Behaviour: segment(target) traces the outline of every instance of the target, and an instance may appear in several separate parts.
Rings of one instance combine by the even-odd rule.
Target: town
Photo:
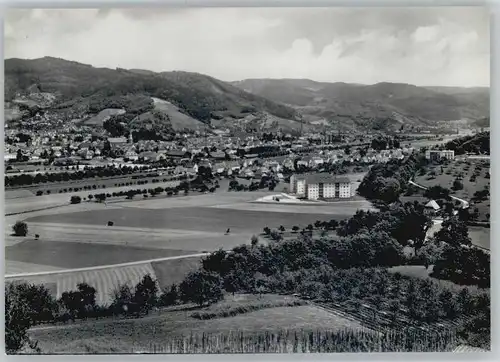
[[[187,354],[395,352],[485,352],[491,350],[491,316],[490,233],[495,225],[491,214],[490,104],[489,67],[480,67],[489,53],[484,10],[469,7],[466,13],[454,8],[424,10],[346,8],[296,9],[196,9],[169,11],[102,9],[19,9],[6,15],[5,106],[4,142],[5,344],[7,354]],[[454,46],[445,56],[436,50],[442,38]],[[446,64],[450,71],[436,70],[435,64]]]

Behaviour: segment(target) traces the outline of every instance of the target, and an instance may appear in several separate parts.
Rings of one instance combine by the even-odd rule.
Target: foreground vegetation
[[[365,352],[451,352],[460,341],[452,331],[446,331],[439,333],[428,333],[405,330],[380,334],[367,331],[342,330],[338,331],[316,330],[280,330],[255,332],[194,333],[174,336],[164,343],[152,343],[142,347],[120,346],[120,349],[110,350],[112,347],[103,343],[91,343],[87,341],[78,342],[69,346],[58,349],[55,353],[98,353],[104,351],[119,353],[158,353],[191,354],[198,353],[209,354],[232,353],[342,353]]]

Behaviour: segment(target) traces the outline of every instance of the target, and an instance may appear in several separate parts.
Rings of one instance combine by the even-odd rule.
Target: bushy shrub
[[[26,222],[21,221],[17,221],[12,227],[13,231],[15,236],[21,236],[23,237],[27,235],[28,233],[28,226]]]
[[[71,196],[70,201],[71,204],[77,204],[81,203],[81,197],[79,196]],[[90,200],[90,195],[89,198]]]

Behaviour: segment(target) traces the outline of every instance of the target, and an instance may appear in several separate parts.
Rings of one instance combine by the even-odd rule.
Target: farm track
[[[60,207],[69,205],[69,203],[63,203],[63,204],[51,206],[35,209],[20,212],[8,213],[4,215],[7,216],[12,216],[17,215],[26,214],[34,212],[47,210],[59,208]]]
[[[450,194],[450,198],[451,198],[462,203],[463,208],[468,208],[470,204],[469,203],[469,202],[455,196],[451,196]],[[411,180],[407,181],[412,185],[419,188],[423,190],[427,190],[428,188],[419,184],[418,184]]]

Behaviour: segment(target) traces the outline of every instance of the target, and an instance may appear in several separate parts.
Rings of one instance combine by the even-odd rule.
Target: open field
[[[76,205],[66,205],[53,209],[6,217],[5,251],[7,260],[22,264],[7,264],[7,273],[19,273],[23,265],[27,266],[26,271],[48,271],[56,267],[87,267],[150,259],[166,256],[213,251],[221,248],[228,249],[249,242],[253,234],[258,236],[266,225],[272,228],[282,225],[288,229],[295,225],[302,227],[317,220],[346,219],[360,209],[369,209],[369,203],[363,200],[340,201],[319,206],[291,205],[264,205],[250,202],[257,198],[272,193],[268,191],[246,192],[225,192],[222,187],[214,194],[204,194],[174,197],[162,197],[145,200],[112,202],[107,205],[88,202]],[[24,199],[8,200],[7,204],[32,209],[50,205],[67,198],[69,195],[49,195]],[[24,220],[28,223],[29,233],[25,238],[11,236],[11,226],[18,220]],[[113,227],[107,227],[107,221],[114,221]],[[231,228],[231,234],[225,235],[226,228]],[[34,234],[40,235],[40,240],[34,240]],[[32,198],[37,204],[29,203]]]
[[[115,227],[108,227],[101,225],[88,225],[29,223],[30,232],[40,234],[40,240],[70,244],[67,248],[72,248],[71,244],[76,243],[82,245],[96,246],[103,245],[157,249],[176,250],[200,252],[217,250],[221,248],[228,249],[249,242],[254,233],[250,232],[237,233],[233,232],[229,235],[223,235],[226,229],[222,229],[217,232],[208,232],[177,229],[158,229]],[[8,236],[6,244],[10,246],[25,242],[25,240],[33,240],[33,238],[23,238]],[[10,257],[10,249],[6,249],[6,258]],[[36,256],[32,256],[33,261],[37,263]]]
[[[110,118],[111,116],[116,115],[124,114],[125,110],[123,109],[107,108],[98,113],[97,115],[83,122],[84,124],[89,125],[97,125],[102,126],[104,122]]]
[[[468,228],[469,232],[469,236],[471,239],[473,244],[478,246],[489,250],[490,248],[490,242],[491,232],[490,228],[473,226],[469,226]]]
[[[207,125],[181,112],[178,107],[167,101],[157,98],[152,97],[154,104],[155,110],[159,111],[167,115],[168,115],[170,122],[174,131],[180,131],[185,129],[196,130],[203,130],[208,128]]]
[[[58,193],[53,193],[50,195],[34,196],[11,198],[6,197],[5,208],[4,212],[6,215],[16,213],[21,213],[34,210],[62,205],[69,204],[71,196],[80,196],[82,200],[90,194],[103,193],[110,193],[140,188],[144,189],[160,187],[173,187],[179,184],[179,181],[170,181],[144,185],[136,185],[117,187],[112,186],[119,181],[112,179],[114,180],[83,180],[80,184],[70,186],[73,187],[80,187],[87,185],[99,184],[101,187],[94,190],[84,190],[76,192]],[[110,187],[102,188],[102,185],[106,185],[107,181]],[[59,190],[61,187],[50,186]],[[7,196],[10,191],[6,191]],[[68,184],[63,187],[67,188]],[[16,189],[16,193],[20,192]],[[125,181],[120,180],[120,183]]]
[[[21,198],[32,197],[36,195],[30,190],[24,189],[21,189],[17,190],[5,191],[5,199],[14,199]]]
[[[408,146],[416,148],[425,147],[430,147],[436,145],[444,144],[454,139],[465,136],[463,135],[465,134],[458,134],[454,135],[445,135],[442,137],[435,138],[429,139],[423,139],[407,141],[403,141],[402,144]],[[442,138],[441,140],[438,138]]]
[[[101,210],[78,212],[65,214],[40,216],[28,219],[27,222],[44,223],[56,223],[94,225],[102,225],[108,220],[112,220],[117,227],[129,227],[159,229],[179,229],[193,231],[200,231],[223,234],[227,228],[231,228],[231,233],[260,233],[263,227],[267,225],[282,225],[289,228],[297,224],[302,225],[313,223],[317,220],[329,221],[333,218],[340,219],[348,218],[355,212],[356,208],[347,209],[343,208],[337,214],[327,213],[316,213],[311,208],[309,213],[297,212],[256,211],[240,210],[229,208],[203,207],[182,207],[162,209],[131,208],[116,208],[111,211]]]
[[[189,257],[142,263],[137,263],[130,265],[117,266],[106,268],[64,272],[55,271],[47,274],[13,276],[9,276],[5,281],[25,281],[29,283],[49,285],[54,285],[53,291],[55,297],[59,298],[63,292],[76,289],[77,284],[81,282],[85,282],[97,289],[96,300],[98,304],[109,304],[111,301],[111,293],[119,287],[119,285],[126,284],[133,287],[148,273],[154,278],[158,279],[159,286],[163,288],[182,281],[185,275],[198,267],[200,260],[200,256]]]
[[[331,215],[330,219],[338,218],[341,219],[349,217],[354,214],[357,210],[375,210],[367,200],[351,200],[349,201],[341,201],[329,203],[307,204],[295,204],[263,203],[239,203],[228,205],[219,205],[213,206],[213,208],[222,209],[226,209],[261,212],[284,213],[304,214],[327,215]],[[309,223],[301,223],[306,225]]]
[[[251,332],[288,330],[291,332],[305,330],[325,330],[362,329],[361,325],[334,315],[322,309],[312,306],[299,306],[297,307],[287,307],[267,308],[231,317],[200,320],[190,317],[191,311],[180,310],[166,311],[145,318],[132,320],[107,320],[92,322],[85,322],[71,326],[51,327],[31,330],[30,336],[39,342],[40,347],[45,351],[74,351],[74,344],[96,341],[107,341],[108,349],[112,346],[120,347],[127,346],[134,349],[148,349],[151,343],[164,344],[168,338],[188,334],[195,330],[199,333]]]
[[[93,179],[79,180],[70,182],[43,184],[15,190],[5,190],[6,205],[5,210],[6,214],[31,210],[24,205],[28,204],[41,205],[52,205],[56,203],[68,203],[71,196],[76,195],[82,198],[99,193],[110,193],[134,189],[146,189],[158,187],[176,187],[181,181],[171,181],[152,183],[152,179],[162,179],[163,176],[155,177],[147,177],[141,180],[150,182],[144,185],[136,185],[114,187],[114,184],[136,182],[139,180],[133,180],[131,176],[117,178],[109,179]],[[89,190],[73,191],[68,190],[75,187],[80,188],[86,186],[92,186],[98,184],[98,188]],[[42,191],[45,193],[41,196],[35,196],[37,191]],[[65,189],[69,192],[58,192]],[[50,190],[51,194],[47,195],[47,190]],[[22,192],[23,197],[19,196]]]
[[[157,279],[159,287],[162,290],[171,287],[172,284],[177,284],[181,283],[189,272],[198,270],[199,269],[202,257],[189,257],[191,258],[174,259],[166,261],[162,261],[150,262]]]
[[[40,264],[58,267],[68,269],[125,263],[158,258],[190,254],[194,254],[195,252],[186,250],[164,249],[152,249],[144,247],[135,247],[131,246],[72,242],[66,242],[47,240],[34,240],[32,241],[27,241],[11,246],[5,247],[5,254],[8,260],[30,263],[35,260]]]
[[[18,274],[27,273],[34,273],[42,271],[51,271],[62,270],[63,268],[56,267],[52,266],[43,265],[23,262],[11,260],[5,260],[5,266],[4,270],[6,275]]]

